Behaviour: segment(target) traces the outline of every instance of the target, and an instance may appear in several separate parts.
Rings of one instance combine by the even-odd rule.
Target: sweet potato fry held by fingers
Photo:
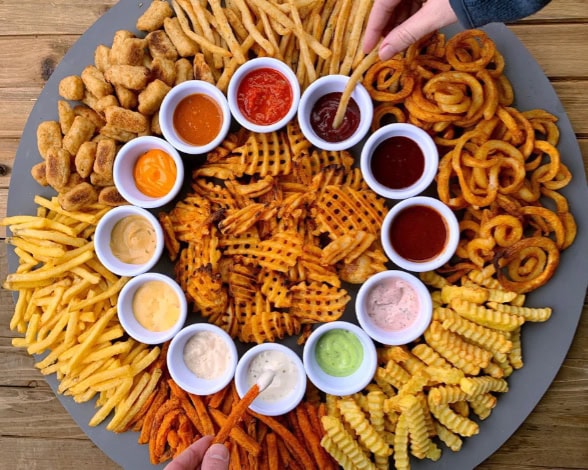
[[[251,404],[260,393],[260,385],[254,384],[242,398],[233,408],[228,418],[214,438],[213,443],[224,443],[228,437],[232,429],[243,416]]]

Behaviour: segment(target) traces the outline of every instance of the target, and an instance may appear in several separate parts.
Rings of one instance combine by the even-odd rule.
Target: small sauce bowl
[[[251,131],[259,133],[267,133],[279,130],[287,124],[295,115],[300,101],[300,86],[296,76],[290,67],[278,59],[266,57],[260,57],[248,61],[237,69],[229,84],[227,92],[227,98],[232,115],[242,126]]]
[[[111,209],[101,218],[97,225],[94,237],[94,247],[99,261],[110,271],[120,276],[135,276],[149,271],[158,261],[163,253],[164,245],[164,237],[162,228],[157,218],[145,209],[134,206],[125,205]],[[124,224],[134,220],[137,228],[132,236],[124,228]],[[140,260],[145,246],[151,246],[152,253],[148,259]],[[140,253],[132,258],[120,258],[120,254],[126,252],[125,248],[131,249],[133,254]],[[120,241],[127,239],[126,243],[116,243],[117,238]]]
[[[278,343],[263,343],[253,347],[245,353],[239,361],[235,373],[235,384],[239,396],[243,397],[255,382],[258,374],[268,370],[276,373],[268,388],[260,393],[250,406],[252,410],[267,416],[276,416],[284,414],[295,408],[303,399],[306,389],[306,376],[303,364],[298,355],[289,348]],[[279,363],[283,365],[279,367],[275,366]],[[275,359],[276,364],[272,363]],[[266,363],[269,359],[270,363]]]
[[[342,396],[352,394],[361,390],[371,382],[375,373],[377,365],[377,359],[376,348],[371,338],[361,328],[354,324],[342,321],[334,321],[320,326],[310,335],[305,345],[303,353],[304,366],[308,377],[313,384],[322,391],[333,395]],[[330,348],[335,359],[337,355],[346,355],[349,351],[349,344],[334,335],[344,335],[348,338],[354,338],[353,343],[359,346],[361,353],[361,360],[353,372],[346,375],[341,375],[325,370],[317,358],[317,352],[324,348]],[[346,364],[350,362],[339,356],[338,364]]]
[[[171,339],[184,325],[187,315],[187,301],[181,287],[171,278],[162,274],[150,272],[135,277],[125,284],[119,295],[117,305],[119,321],[127,334],[136,340],[148,344],[160,344]],[[166,318],[175,310],[178,317]],[[157,324],[162,327],[153,329],[149,327]]]
[[[162,102],[159,118],[163,135],[177,150],[191,155],[204,154],[214,149],[221,143],[228,133],[231,123],[231,113],[225,96],[216,86],[201,80],[190,80],[173,87],[167,94]]]
[[[339,129],[342,134],[337,135],[337,131],[331,127],[343,92],[350,78],[342,75],[328,75],[318,79],[308,86],[301,96],[298,112],[298,120],[301,130],[305,136],[314,146],[327,151],[337,151],[349,149],[361,141],[370,129],[373,116],[373,103],[368,92],[362,84],[358,83],[353,90],[347,109],[347,117]],[[356,126],[351,124],[355,116]]]
[[[431,322],[432,314],[432,301],[429,291],[422,281],[413,275],[404,271],[389,270],[377,273],[369,278],[359,289],[355,302],[356,316],[360,325],[372,339],[385,345],[400,345],[407,344],[421,336]]]
[[[155,208],[163,206],[173,200],[182,187],[184,180],[184,164],[176,149],[163,139],[153,136],[140,136],[124,144],[119,151],[114,162],[113,171],[113,177],[115,185],[122,197],[131,204],[144,208]],[[141,158],[151,152],[161,151],[167,168],[171,169],[175,165],[175,175],[173,182],[169,181],[169,191],[164,195],[154,196],[146,194],[139,189],[135,176],[137,165]],[[162,168],[156,168],[150,174],[154,179],[161,178]],[[145,181],[146,186],[154,186],[154,181]],[[165,155],[169,156],[173,162],[169,161]]]
[[[386,215],[382,224],[381,235],[381,241],[385,252],[389,259],[397,266],[403,269],[414,272],[422,272],[434,270],[448,262],[454,254],[458,245],[460,233],[458,221],[453,211],[446,205],[438,199],[424,196],[417,196],[398,202]]]
[[[198,395],[210,395],[222,389],[233,379],[238,359],[238,353],[234,342],[226,332],[213,324],[203,323],[196,323],[185,327],[172,339],[167,352],[167,363],[170,374],[174,381],[185,391]],[[223,369],[213,371],[209,368],[210,361],[226,361]],[[193,358],[203,360],[190,366],[185,359],[185,354],[194,354]],[[211,339],[213,347],[205,348]],[[193,343],[194,349],[189,353]]]
[[[388,199],[399,200],[418,195],[428,188],[436,176],[439,162],[438,150],[431,136],[418,127],[411,124],[401,123],[393,123],[382,127],[372,134],[365,143],[362,150],[360,160],[360,167],[364,178],[369,187],[378,194]]]

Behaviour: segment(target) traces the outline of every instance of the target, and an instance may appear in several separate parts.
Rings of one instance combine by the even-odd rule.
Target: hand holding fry
[[[379,56],[382,61],[390,59],[397,53],[402,51],[421,38],[434,31],[457,21],[457,18],[448,0],[431,0],[424,2],[420,0],[376,0],[369,17],[363,44],[365,54],[372,50],[382,36],[384,37],[379,49]]]
[[[212,444],[212,437],[206,436],[201,438],[191,445],[164,468],[168,470],[224,470],[229,468],[229,452],[225,446],[220,444]]]

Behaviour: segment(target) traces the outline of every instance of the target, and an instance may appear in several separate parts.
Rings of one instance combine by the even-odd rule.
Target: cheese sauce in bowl
[[[171,278],[162,274],[150,272],[136,276],[126,283],[118,296],[117,307],[119,320],[124,330],[135,340],[148,344],[160,344],[171,339],[184,325],[187,315],[187,304],[185,296],[180,286]]]

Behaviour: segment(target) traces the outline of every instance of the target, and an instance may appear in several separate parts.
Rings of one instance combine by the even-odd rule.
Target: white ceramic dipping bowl
[[[372,122],[373,114],[373,103],[369,94],[365,87],[360,82],[356,85],[351,95],[351,97],[358,107],[360,114],[360,118],[358,127],[350,136],[343,140],[335,142],[328,141],[318,135],[311,123],[311,115],[317,101],[326,95],[332,93],[343,93],[347,84],[349,81],[349,77],[342,75],[328,75],[318,79],[308,86],[302,95],[299,106],[298,113],[298,120],[301,130],[307,139],[315,146],[321,149],[332,151],[337,151],[349,149],[361,141],[369,131]]]
[[[283,62],[277,59],[268,57],[260,57],[248,61],[237,69],[229,84],[227,92],[227,98],[230,109],[233,116],[242,126],[251,131],[259,133],[267,133],[279,130],[287,124],[295,115],[297,111],[300,99],[300,86],[296,76],[290,67]],[[287,79],[291,89],[292,99],[291,105],[282,118],[273,123],[265,125],[255,123],[248,119],[240,109],[238,97],[239,89],[244,78],[249,74],[260,69],[267,69],[274,69],[279,72]]]
[[[417,272],[431,271],[440,267],[450,260],[457,248],[460,235],[459,224],[456,216],[450,208],[438,199],[424,196],[417,196],[399,202],[393,206],[384,219],[381,230],[381,242],[388,258],[397,266],[408,271]],[[445,231],[445,241],[441,250],[435,255],[429,258],[416,261],[402,256],[393,245],[391,241],[390,233],[400,214],[406,209],[410,209],[420,206],[431,209],[441,216]],[[421,230],[414,230],[413,234],[406,234],[410,239],[418,241],[417,245],[425,246],[426,242],[435,238],[436,234],[430,225],[422,224]],[[415,223],[412,227],[418,227]]]
[[[377,365],[377,357],[375,345],[370,337],[361,328],[354,324],[342,321],[334,321],[320,326],[310,335],[304,347],[303,356],[304,366],[308,377],[313,384],[323,392],[338,396],[350,395],[363,389],[372,381]],[[316,348],[322,336],[332,330],[341,329],[351,332],[358,338],[363,350],[363,356],[361,364],[352,374],[341,377],[331,375],[324,371],[317,362],[316,355]]]
[[[428,188],[436,176],[439,162],[438,150],[431,136],[415,125],[404,123],[393,123],[382,127],[368,137],[362,149],[360,160],[360,167],[364,178],[369,187],[378,194],[388,199],[399,200],[418,195]],[[378,147],[386,141],[396,137],[404,137],[412,140],[419,146],[424,158],[424,168],[419,178],[409,186],[401,188],[390,188],[378,180],[372,166],[372,160]]]
[[[357,295],[355,304],[356,316],[360,325],[373,340],[385,345],[405,345],[422,335],[430,323],[432,316],[432,301],[429,291],[422,281],[415,276],[404,271],[390,270],[378,273],[370,277],[360,288]],[[375,287],[395,280],[404,281],[414,289],[416,296],[415,320],[403,329],[393,329],[383,328],[377,324],[369,314],[368,303],[369,295]]]
[[[199,154],[204,154],[216,148],[223,140],[226,136],[230,128],[231,122],[231,113],[225,95],[215,86],[207,82],[200,80],[190,80],[173,87],[167,94],[163,100],[161,105],[159,117],[160,125],[163,135],[168,142],[181,152],[194,155]],[[201,145],[195,145],[182,138],[178,133],[174,125],[174,114],[177,107],[183,99],[195,94],[202,94],[207,96],[213,100],[218,104],[222,117],[222,121],[218,134],[208,143]]]
[[[94,245],[97,256],[101,263],[110,271],[120,276],[135,276],[147,272],[157,263],[161,256],[164,249],[164,238],[163,231],[159,222],[155,216],[145,209],[136,206],[124,205],[112,209],[105,214],[100,220],[97,225],[94,236]],[[111,245],[111,235],[114,228],[118,222],[125,218],[131,216],[139,216],[144,218],[153,229],[155,238],[155,249],[151,257],[147,262],[140,264],[125,263],[113,253]]]
[[[210,395],[222,389],[233,379],[238,359],[238,353],[234,342],[228,334],[220,328],[214,325],[206,323],[194,323],[183,328],[172,340],[168,349],[167,356],[167,363],[170,374],[175,382],[185,391],[198,395]],[[227,366],[221,374],[214,378],[208,379],[197,376],[188,366],[184,360],[184,350],[189,340],[196,334],[203,332],[209,332],[218,336],[226,347],[227,360]]]
[[[248,374],[252,361],[260,354],[267,351],[276,351],[285,355],[294,364],[296,377],[294,388],[287,395],[280,399],[269,401],[264,399],[262,394],[255,399],[250,406],[251,410],[267,416],[276,416],[284,414],[292,410],[300,403],[304,396],[306,389],[306,376],[303,364],[301,360],[297,354],[289,348],[279,343],[263,343],[253,347],[246,352],[239,361],[235,373],[235,383],[237,391],[241,398],[245,395],[252,385],[248,380]],[[279,380],[279,376],[275,380]]]
[[[117,306],[118,310],[118,318],[123,328],[130,336],[136,340],[146,344],[160,344],[173,338],[184,325],[187,315],[187,302],[184,293],[179,285],[172,279],[165,275],[158,273],[148,272],[135,277],[125,284],[119,295]],[[172,290],[177,297],[180,309],[178,318],[171,327],[163,331],[152,331],[141,325],[135,316],[133,308],[133,300],[136,293],[145,283],[151,281],[157,281],[166,283]]]
[[[165,140],[154,136],[140,136],[124,144],[119,151],[114,162],[113,171],[113,177],[116,188],[124,199],[135,206],[146,208],[155,208],[160,207],[172,201],[179,192],[182,187],[184,180],[184,164],[177,150]],[[159,197],[152,197],[141,192],[137,186],[133,175],[135,166],[139,157],[149,151],[150,150],[158,149],[168,154],[173,160],[176,166],[176,176],[175,181],[171,189],[165,196]]]

